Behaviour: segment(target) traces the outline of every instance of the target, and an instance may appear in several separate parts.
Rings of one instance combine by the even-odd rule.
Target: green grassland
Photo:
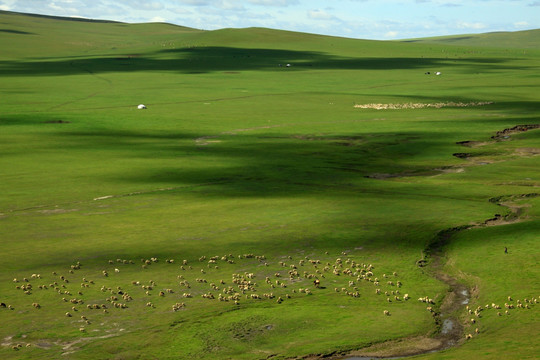
[[[457,35],[434,37],[429,37],[417,39],[403,40],[405,42],[430,43],[447,44],[451,44],[463,46],[500,48],[531,49],[537,49],[540,45],[539,34],[540,36],[540,30],[537,29],[533,30],[528,30],[513,32],[494,32],[481,34]]]
[[[471,289],[470,307],[501,304],[504,317],[487,308],[474,327],[464,306],[457,315],[473,338],[441,352],[418,356],[423,359],[533,359],[538,355],[539,306],[528,302],[530,309],[518,308],[516,300],[539,298],[539,130],[518,131],[494,138],[497,132],[519,125],[539,124],[540,46],[533,46],[537,32],[515,34],[528,45],[503,47],[494,35],[470,45],[457,42],[383,42],[330,37],[257,28],[204,31],[165,24],[130,24],[38,17],[0,11],[0,242],[3,254],[0,275],[0,301],[14,309],[0,308],[0,357],[6,359],[280,359],[345,352],[390,340],[437,334],[437,325],[419,297],[429,296],[440,308],[449,286],[433,277],[432,266],[419,267],[415,264],[442,230],[481,224],[498,214],[508,218],[495,226],[478,226],[455,232],[443,250],[444,270]],[[385,110],[354,108],[354,104],[430,104],[491,102],[480,106]],[[504,314],[508,295],[517,307]],[[148,110],[136,109],[143,102]]]

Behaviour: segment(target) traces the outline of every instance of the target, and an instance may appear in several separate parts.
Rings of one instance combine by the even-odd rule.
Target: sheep
[[[383,314],[384,312],[384,315],[389,316],[390,316],[390,312],[388,310],[384,310]]]
[[[72,314],[68,312],[66,312],[65,315],[67,317],[72,317]]]
[[[121,271],[117,268],[114,269],[115,273],[119,273]]]
[[[479,328],[476,328],[475,331],[476,334],[479,334]]]
[[[465,340],[469,340],[472,339],[472,335],[471,334],[467,334],[465,338],[467,339]]]

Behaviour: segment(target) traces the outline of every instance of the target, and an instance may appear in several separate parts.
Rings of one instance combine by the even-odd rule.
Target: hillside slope
[[[415,39],[402,40],[402,42],[414,43],[437,44],[455,45],[459,46],[478,47],[508,48],[531,49],[540,49],[540,29],[533,29],[535,30],[530,30],[511,32],[494,32],[479,34],[470,34],[434,37]]]

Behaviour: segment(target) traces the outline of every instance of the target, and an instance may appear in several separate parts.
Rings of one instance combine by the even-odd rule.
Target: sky
[[[0,0],[0,10],[49,15],[79,17],[135,23],[148,22],[163,22],[207,30],[226,28],[260,27],[363,39],[387,40],[500,31],[516,31],[540,28],[540,0],[334,0],[330,1],[314,0]]]

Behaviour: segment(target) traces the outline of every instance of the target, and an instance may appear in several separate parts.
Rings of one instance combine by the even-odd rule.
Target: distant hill
[[[505,33],[494,33],[413,39],[398,41],[381,41],[346,38],[264,28],[221,29],[209,31],[163,23],[146,23],[134,24],[103,20],[97,20],[0,11],[0,59],[5,60],[42,60],[47,58],[109,56],[147,54],[151,53],[166,56],[167,52],[172,56],[177,49],[214,48],[213,52],[224,53],[224,48],[230,48],[228,55],[233,60],[238,57],[238,49],[250,49],[281,50],[278,62],[294,60],[298,63],[313,63],[316,54],[325,53],[339,54],[346,57],[356,58],[360,55],[383,59],[401,56],[405,59],[423,57],[427,44],[484,47],[529,48],[540,49],[540,30],[535,30]],[[250,54],[251,60],[265,61],[272,57],[267,51]],[[377,60],[375,65],[385,67],[384,61]],[[318,66],[327,66],[323,62]]]
[[[121,23],[121,22],[109,20],[102,20],[85,18],[77,17],[69,17],[57,16],[37,14],[29,13],[25,13],[9,11],[0,10],[0,16],[5,15],[21,16],[37,18],[41,18],[57,20],[66,21],[86,22],[101,23]]]
[[[164,23],[141,23],[137,24],[108,21],[29,14],[5,11],[0,11],[0,46],[3,50],[0,54],[0,59],[30,59],[69,56],[101,56],[127,53],[132,54],[164,52],[182,48],[221,47],[252,49],[262,48],[267,49],[284,49],[297,52],[306,50],[322,52],[331,51],[343,51],[343,54],[356,53],[359,46],[363,48],[376,48],[369,51],[376,56],[379,47],[388,48],[395,48],[398,43],[354,39],[264,28],[246,28],[238,29],[228,28],[210,31],[191,28]]]
[[[24,58],[30,56],[34,57],[38,52],[40,57],[71,55],[75,53],[81,55],[92,55],[93,53],[114,52],[124,49],[137,50],[138,48],[146,49],[150,43],[159,48],[162,43],[175,39],[180,35],[202,33],[202,30],[162,23],[129,24],[120,22],[30,14],[5,11],[0,11],[0,44],[3,50],[0,58]]]
[[[401,40],[401,42],[416,43],[453,44],[451,45],[482,47],[509,48],[540,49],[540,29],[534,29],[536,30],[531,30],[511,32],[494,32],[479,34],[459,35],[413,39]]]

